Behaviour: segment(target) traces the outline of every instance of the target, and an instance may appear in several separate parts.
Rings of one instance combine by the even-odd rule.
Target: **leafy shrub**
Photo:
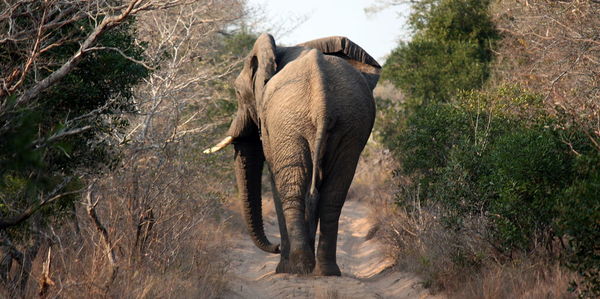
[[[578,285],[574,283],[573,287],[578,289],[583,296],[596,297],[600,296],[600,241],[600,201],[599,197],[600,191],[600,154],[591,150],[586,154],[582,154],[574,159],[575,171],[576,176],[573,182],[561,193],[562,197],[557,207],[559,214],[557,221],[559,231],[568,237],[570,247],[568,253],[568,266],[579,273],[583,279]]]
[[[600,249],[598,244],[600,219],[599,177],[600,167],[597,122],[580,122],[580,115],[588,116],[594,113],[593,105],[579,105],[580,109],[550,106],[548,99],[554,94],[566,94],[567,88],[557,90],[561,85],[553,85],[562,75],[522,73],[533,78],[556,78],[548,87],[554,91],[536,87],[535,92],[515,86],[485,87],[491,71],[492,53],[499,36],[489,12],[490,1],[458,0],[426,0],[412,2],[413,11],[408,21],[415,34],[410,42],[402,43],[392,53],[384,66],[382,78],[390,81],[407,96],[401,104],[379,99],[380,116],[376,124],[379,137],[399,161],[401,167],[395,172],[402,178],[397,203],[419,220],[424,210],[429,210],[447,231],[457,235],[471,235],[474,239],[482,237],[493,248],[493,252],[485,251],[495,259],[514,260],[514,256],[530,256],[541,253],[545,257],[556,257],[559,251],[569,266],[580,274],[583,279],[577,286],[581,295],[600,296]],[[493,68],[502,70],[503,64],[510,66],[519,63],[501,46],[503,57]],[[521,44],[524,34],[513,35],[512,31],[507,32],[508,43],[516,37]],[[516,81],[498,76],[496,84]],[[596,86],[579,78],[575,85]],[[538,62],[523,65],[529,70],[537,69]],[[471,248],[458,253],[458,257],[478,250]],[[547,38],[549,28],[545,28],[547,43],[555,44],[555,40]],[[504,16],[499,24],[504,24],[512,19]],[[514,72],[504,72],[504,77],[511,77]],[[447,245],[458,249],[455,241]],[[542,55],[548,59],[555,59],[553,55]],[[584,10],[590,16],[594,10]],[[569,92],[581,89],[569,87]],[[464,264],[459,257],[455,262]]]
[[[79,65],[58,84],[49,88],[40,95],[38,106],[16,110],[6,117],[9,129],[0,132],[0,139],[7,142],[0,143],[0,201],[5,209],[0,209],[0,216],[7,218],[35,203],[42,194],[51,192],[65,181],[64,191],[76,190],[79,184],[77,177],[85,173],[96,173],[107,167],[113,167],[119,159],[118,149],[107,137],[122,132],[127,125],[123,112],[132,112],[134,108],[132,87],[148,75],[149,71],[139,64],[132,61],[115,51],[97,51],[84,58]],[[132,20],[110,30],[99,39],[99,45],[124,49],[124,53],[136,59],[142,60],[144,47],[135,43],[135,28]],[[45,58],[56,62],[56,68],[79,48],[78,42],[70,41],[45,53]],[[47,146],[38,146],[35,140],[43,140],[73,128],[86,127],[83,133],[69,135]],[[93,30],[93,20],[86,20],[61,30],[68,30],[73,34],[83,34]],[[71,207],[77,196],[65,196],[57,206],[58,210],[48,211],[52,214]],[[43,76],[52,70],[43,70]]]
[[[571,159],[564,144],[560,143],[555,132],[544,127],[524,128],[517,124],[512,131],[510,127],[494,141],[488,157],[489,175],[480,179],[482,182],[481,187],[488,185],[488,192],[493,196],[489,202],[489,212],[495,216],[493,222],[494,230],[502,244],[509,249],[514,248],[527,249],[535,245],[536,240],[548,245],[554,236],[552,229],[552,224],[557,215],[556,206],[560,198],[561,190],[572,180],[573,174],[571,164]]]
[[[411,42],[402,43],[390,54],[384,66],[382,78],[388,80],[401,89],[411,97],[420,99],[425,102],[434,101],[447,101],[459,90],[467,90],[481,87],[489,75],[489,63],[492,58],[491,48],[499,37],[488,13],[489,1],[471,0],[426,0],[413,4],[413,13],[408,23],[415,32]]]
[[[521,252],[552,252],[557,241],[568,235],[571,266],[585,276],[598,276],[597,236],[600,205],[597,194],[600,165],[597,154],[584,134],[575,128],[565,128],[557,125],[561,121],[543,109],[541,97],[515,87],[503,87],[488,92],[480,91],[462,92],[450,102],[424,105],[405,104],[402,111],[406,118],[394,130],[383,128],[381,138],[402,164],[399,174],[409,178],[410,186],[398,195],[399,205],[406,206],[417,204],[440,207],[440,219],[447,228],[458,232],[467,230],[466,224],[474,218],[483,217],[486,221],[485,238],[502,255],[508,257]],[[574,141],[570,146],[564,142],[564,135],[569,135]],[[414,203],[414,190],[418,190],[420,202]]]

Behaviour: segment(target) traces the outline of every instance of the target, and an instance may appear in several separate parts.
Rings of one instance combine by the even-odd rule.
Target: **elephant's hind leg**
[[[333,153],[328,157],[329,165],[325,165],[325,174],[322,186],[321,197],[319,203],[319,210],[320,232],[317,251],[315,275],[328,276],[340,276],[341,272],[336,261],[336,252],[339,217],[355,172],[356,166],[363,147],[358,144],[349,144],[346,146],[340,146],[338,153]]]
[[[287,148],[288,152],[275,154],[280,156],[276,158],[280,163],[273,163],[273,173],[277,193],[280,200],[287,238],[289,242],[288,248],[289,259],[283,256],[276,270],[279,273],[307,274],[312,272],[315,266],[315,261],[314,252],[309,244],[309,238],[305,218],[305,207],[304,198],[305,198],[310,168],[310,158],[306,154],[307,151],[303,151],[300,146],[295,153],[291,153],[295,147]],[[285,161],[294,161],[290,163],[281,163]]]

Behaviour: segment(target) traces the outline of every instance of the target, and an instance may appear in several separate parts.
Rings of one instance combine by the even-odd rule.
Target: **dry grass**
[[[489,250],[481,240],[465,234],[461,234],[444,228],[433,212],[426,209],[410,212],[393,204],[389,204],[375,215],[379,228],[376,236],[384,243],[388,255],[396,261],[396,265],[400,270],[416,273],[423,279],[424,286],[428,288],[435,293],[443,290],[447,291],[459,289],[465,278],[465,272],[470,273],[479,270],[486,255],[485,250]]]
[[[81,182],[91,183],[69,219],[50,224],[43,232],[43,244],[37,255],[24,297],[35,297],[48,247],[52,247],[52,261],[48,277],[54,282],[47,289],[47,298],[78,298],[212,298],[222,296],[228,286],[226,277],[229,266],[227,252],[232,216],[226,206],[234,191],[231,155],[202,156],[201,151],[218,138],[220,124],[230,119],[210,109],[222,90],[214,88],[216,80],[226,80],[237,58],[232,56],[222,64],[198,63],[198,57],[210,57],[221,51],[218,32],[243,14],[243,1],[195,1],[183,8],[152,12],[137,19],[141,37],[148,39],[146,54],[152,62],[160,62],[160,68],[154,70],[144,84],[135,88],[137,113],[127,115],[130,125],[123,134],[107,137],[108,142],[118,143],[121,150],[120,163],[114,168],[87,175]]]
[[[49,289],[49,295],[69,298],[90,297],[167,298],[219,297],[227,287],[225,276],[228,268],[227,258],[224,254],[228,245],[226,226],[228,213],[221,203],[231,192],[228,181],[206,176],[199,180],[202,169],[176,155],[168,159],[159,151],[149,154],[162,159],[145,159],[145,163],[133,159],[120,170],[96,183],[91,194],[92,201],[100,203],[95,209],[100,223],[107,231],[112,247],[107,248],[85,208],[85,204],[78,207],[76,214],[76,222],[61,226],[48,237],[53,254],[53,260],[50,278],[55,282]],[[46,257],[41,253],[36,260],[27,296],[34,296],[37,289],[36,282],[41,272],[41,265]],[[108,260],[108,251],[114,255],[114,261]],[[185,142],[177,146],[185,153]],[[163,159],[163,163],[149,162]]]
[[[336,289],[330,288],[324,289],[320,288],[316,288],[318,289],[315,289],[315,298],[318,299],[341,299],[344,297],[340,297],[339,293]]]
[[[370,139],[360,158],[352,184],[349,190],[347,198],[350,200],[359,200],[372,202],[374,207],[382,206],[382,204],[393,201],[397,188],[395,181],[393,179],[393,171],[398,167],[391,155],[390,151],[386,149],[380,144],[374,140]]]
[[[569,286],[569,282],[576,278],[575,274],[566,270],[557,264],[547,263],[532,264],[531,262],[522,262],[522,263],[510,265],[492,265],[466,282],[456,293],[452,294],[452,298],[463,298],[467,299],[472,298],[577,298],[574,294],[567,291]]]

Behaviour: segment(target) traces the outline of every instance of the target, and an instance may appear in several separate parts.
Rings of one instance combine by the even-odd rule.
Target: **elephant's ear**
[[[252,85],[255,98],[259,102],[261,101],[266,83],[274,76],[277,67],[276,60],[276,48],[274,38],[269,34],[263,33],[258,38],[255,43],[252,51],[247,59],[246,63],[250,65]]]
[[[371,57],[366,51],[346,37],[334,36],[309,41],[298,45],[299,46],[307,47],[316,49],[327,55],[334,55],[345,59],[353,66],[361,72],[366,79],[371,89],[374,89],[380,76],[381,67],[374,58]]]
[[[256,108],[261,102],[266,83],[272,78],[276,71],[276,51],[274,39],[270,34],[262,34],[256,40],[252,50],[245,59],[243,68],[240,74],[236,80],[236,91],[241,94],[238,104],[238,110],[228,132],[228,136],[232,136],[236,140],[251,136],[258,136],[258,120]]]

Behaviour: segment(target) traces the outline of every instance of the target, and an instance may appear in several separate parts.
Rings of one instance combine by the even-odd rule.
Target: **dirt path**
[[[420,286],[418,278],[411,274],[394,271],[390,269],[391,261],[385,259],[381,254],[376,239],[364,240],[371,226],[368,220],[368,207],[363,203],[355,201],[347,201],[344,207],[340,221],[338,244],[338,263],[342,271],[342,277],[318,277],[283,274],[275,274],[274,270],[279,260],[279,256],[262,252],[254,246],[247,236],[241,236],[234,242],[231,254],[231,271],[232,279],[230,283],[231,291],[224,297],[229,298],[429,298],[428,292]],[[272,216],[265,218],[265,228],[271,240],[276,242],[279,238],[276,217]]]

